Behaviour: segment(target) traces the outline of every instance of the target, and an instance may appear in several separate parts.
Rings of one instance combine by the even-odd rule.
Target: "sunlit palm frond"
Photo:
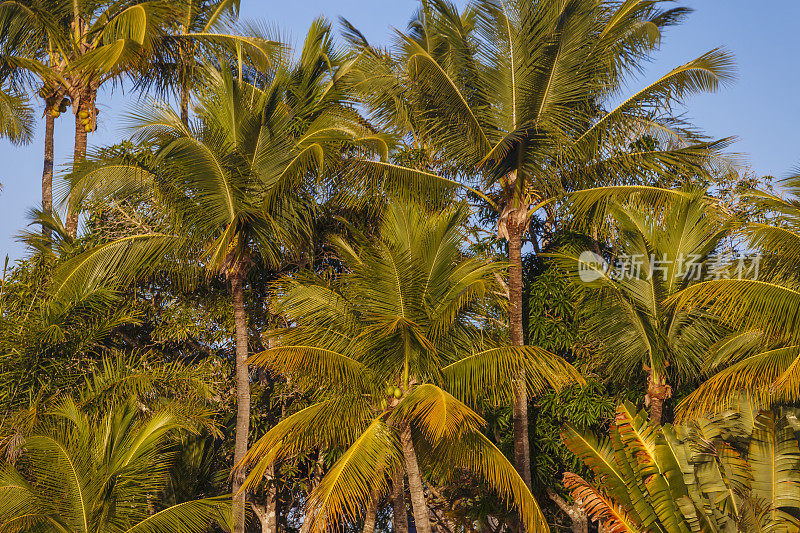
[[[538,394],[549,388],[559,389],[567,384],[582,382],[582,377],[570,364],[561,358],[540,348],[531,346],[512,347],[508,346],[488,349],[474,354],[446,366],[442,370],[448,390],[458,398],[471,403],[482,397],[492,398],[498,402],[508,401],[512,392],[511,387],[513,379],[521,370],[525,370],[529,391],[533,394]]]
[[[290,375],[302,376],[304,380],[328,387],[346,386],[361,390],[368,390],[370,377],[369,368],[362,363],[346,355],[330,350],[310,345],[282,345],[253,355],[250,360],[251,364],[261,366]]]
[[[155,513],[127,529],[124,533],[158,533],[167,528],[171,531],[182,533],[192,533],[204,531],[213,523],[231,527],[230,509],[227,496],[222,496],[179,503]]]
[[[721,279],[704,282],[688,287],[673,297],[676,305],[686,308],[707,308],[731,327],[738,329],[752,329],[762,331],[768,336],[783,339],[792,342],[798,340],[800,333],[798,322],[800,318],[800,293],[791,285],[751,279]]]
[[[498,448],[480,432],[468,432],[457,440],[444,439],[425,454],[440,474],[447,478],[459,469],[465,470],[482,480],[503,499],[508,508],[517,511],[526,530],[532,532],[544,532],[549,531],[546,521],[535,499],[514,467]]]
[[[272,428],[249,449],[243,464],[235,466],[238,470],[250,468],[244,487],[253,489],[262,482],[265,473],[271,464],[317,447],[332,449],[342,449],[355,442],[367,427],[373,414],[364,400],[353,396],[323,400],[287,417]]]
[[[717,413],[737,406],[739,397],[744,394],[754,399],[762,408],[769,408],[777,401],[795,402],[798,398],[798,380],[800,376],[800,346],[790,345],[754,354],[712,375],[687,397],[682,400],[678,407],[680,420],[688,420],[711,413]]]
[[[335,528],[346,519],[358,519],[376,495],[380,497],[388,491],[388,479],[399,464],[401,455],[398,441],[391,428],[386,425],[382,418],[376,418],[371,423],[335,463],[309,496],[308,507],[308,519],[313,520],[310,531],[315,532],[324,532]]]
[[[413,389],[394,409],[387,422],[392,425],[403,427],[407,424],[413,424],[421,431],[429,442],[436,443],[443,439],[458,439],[464,432],[477,431],[486,423],[478,414],[444,390],[431,384],[423,384]]]
[[[0,91],[0,136],[8,139],[15,144],[28,144],[32,139],[34,127],[33,111],[27,99],[24,95],[9,88]]]
[[[147,234],[122,238],[89,250],[64,263],[54,274],[54,283],[53,290],[56,295],[72,292],[80,293],[98,287],[123,286],[135,279],[156,271],[159,267],[163,267],[165,259],[171,256],[178,257],[177,251],[186,244],[186,238],[177,235]]]
[[[603,524],[604,529],[612,533],[639,533],[640,529],[626,512],[615,502],[604,495],[600,489],[573,473],[564,473],[564,487],[571,492],[572,496],[586,511],[590,518]]]

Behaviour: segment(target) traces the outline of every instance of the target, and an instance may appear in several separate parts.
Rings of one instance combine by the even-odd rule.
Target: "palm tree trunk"
[[[244,282],[246,271],[245,266],[240,263],[232,267],[230,273],[231,291],[233,302],[235,333],[237,410],[234,451],[234,466],[239,465],[245,456],[248,444],[250,409],[250,391],[249,374],[247,362],[248,356],[248,345],[247,320],[244,303]],[[234,533],[245,533],[245,504],[246,496],[245,491],[241,490],[245,477],[245,469],[238,469],[234,471],[232,488],[233,494],[233,507]]]
[[[45,115],[46,122],[45,126],[44,153],[44,162],[42,178],[42,209],[45,214],[50,214],[52,211],[52,190],[54,157],[54,129],[55,119],[50,112],[46,112]],[[42,233],[45,238],[49,239],[51,235],[51,230],[42,224]]]
[[[376,525],[377,511],[379,502],[379,498],[373,498],[369,506],[368,506],[363,528],[362,533],[374,533],[375,525]]]
[[[648,372],[648,385],[645,397],[645,404],[650,406],[650,420],[655,424],[661,424],[663,415],[663,409],[664,401],[671,397],[671,387],[666,383],[664,378],[645,367]]]
[[[79,104],[75,109],[75,134],[74,143],[73,166],[73,170],[79,166],[85,159],[87,148],[87,133],[78,113],[84,108]],[[78,212],[69,212],[67,215],[66,226],[66,230],[69,236],[73,238],[77,236],[78,216]]]
[[[392,517],[394,533],[408,533],[407,511],[405,501],[405,483],[403,469],[398,469],[394,476],[391,496],[392,504],[393,517]]]
[[[401,434],[401,444],[406,466],[406,470],[408,477],[409,489],[411,497],[412,511],[414,518],[417,533],[431,533],[431,527],[428,515],[428,510],[422,483],[422,479],[413,445],[410,426],[406,425]]]
[[[524,226],[514,222],[513,214],[508,219],[507,226],[509,257],[509,315],[510,341],[513,346],[520,346],[524,344],[522,303],[523,295],[522,266],[522,237],[524,233]],[[514,395],[513,408],[514,454],[515,466],[526,485],[531,488],[531,473],[526,376],[522,369],[514,381],[513,388]]]
[[[189,121],[189,91],[186,83],[182,83],[180,89],[180,106],[181,120],[184,124],[188,125]]]

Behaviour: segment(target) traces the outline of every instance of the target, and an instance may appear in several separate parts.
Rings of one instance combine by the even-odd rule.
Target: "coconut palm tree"
[[[20,443],[14,464],[6,463],[0,471],[0,530],[11,532],[33,531],[54,532],[151,532],[167,530],[190,533],[202,533],[214,522],[227,523],[227,510],[223,499],[213,498],[189,501],[161,509],[152,509],[152,499],[166,483],[170,461],[169,438],[179,432],[191,428],[167,410],[158,410],[144,414],[135,401],[121,402],[101,416],[82,409],[72,398],[64,398],[59,405],[46,415],[34,432]]]
[[[431,532],[423,484],[450,480],[457,469],[485,482],[519,512],[526,531],[547,531],[546,523],[525,483],[507,459],[480,431],[485,422],[468,405],[482,398],[505,402],[511,394],[511,377],[522,367],[527,368],[531,391],[580,379],[576,371],[561,358],[535,347],[502,346],[483,335],[479,327],[498,288],[497,275],[506,265],[462,255],[461,228],[468,216],[462,205],[440,212],[429,212],[420,206],[391,200],[382,219],[379,235],[352,245],[340,238],[333,241],[345,266],[343,274],[332,280],[309,273],[285,279],[278,290],[277,309],[291,326],[276,333],[274,347],[253,357],[252,363],[269,367],[316,391],[317,403],[281,421],[248,451],[247,463],[253,467],[244,485],[257,486],[272,463],[311,448],[344,450],[308,498],[306,520],[313,521],[307,531],[323,531],[349,519],[356,519],[390,491],[389,486],[407,474],[416,531]]]
[[[160,2],[143,2],[136,0],[111,3],[94,1],[74,2],[63,0],[6,0],[0,3],[0,17],[3,29],[3,41],[12,45],[4,51],[6,61],[20,69],[25,69],[42,81],[39,93],[46,103],[47,131],[44,179],[52,182],[52,119],[71,104],[75,119],[74,166],[78,166],[85,157],[87,146],[87,134],[97,128],[96,98],[100,87],[144,59],[143,54],[150,49],[156,35],[161,32],[169,14],[167,6]],[[66,224],[73,237],[77,227],[77,216],[73,214]]]
[[[727,333],[705,315],[671,304],[670,298],[686,287],[698,283],[706,276],[716,260],[715,254],[732,228],[730,218],[711,200],[698,191],[686,197],[675,195],[657,208],[633,197],[610,207],[607,212],[613,221],[615,238],[610,245],[616,255],[610,268],[603,256],[571,246],[557,253],[548,254],[569,276],[583,295],[578,307],[584,318],[589,337],[599,341],[601,362],[611,376],[632,376],[644,369],[647,376],[645,404],[650,407],[651,419],[660,424],[664,401],[671,396],[671,384],[695,376],[701,365],[703,354]]]
[[[175,6],[174,18],[166,33],[160,36],[141,72],[137,72],[136,87],[145,90],[155,89],[158,96],[177,96],[183,121],[188,124],[191,92],[202,86],[203,61],[218,61],[221,55],[237,62],[240,68],[249,65],[266,72],[279,52],[280,43],[252,34],[240,34],[235,31],[234,24],[238,16],[240,0],[184,0]]]
[[[248,321],[245,312],[245,287],[251,266],[255,260],[277,270],[308,240],[318,180],[339,163],[344,147],[368,150],[382,139],[365,129],[354,112],[341,104],[338,90],[332,88],[330,69],[337,64],[328,24],[321,20],[312,25],[298,61],[270,72],[263,88],[237,79],[231,72],[208,72],[208,81],[197,106],[198,119],[187,126],[180,115],[163,105],[141,109],[139,139],[154,150],[138,156],[125,153],[116,159],[94,161],[75,174],[71,199],[75,207],[88,198],[99,201],[145,194],[162,213],[166,224],[157,231],[148,230],[100,245],[69,261],[56,274],[56,293],[97,284],[114,287],[162,269],[184,278],[204,269],[208,276],[223,275],[228,283],[233,305],[237,381],[237,417],[234,461],[239,464],[246,452],[250,419],[250,390],[248,366]],[[244,531],[245,494],[240,490],[244,475],[233,477],[235,532]]]
[[[509,325],[512,344],[523,345],[522,308],[522,244],[532,216],[544,207],[546,225],[552,226],[555,200],[567,192],[598,184],[641,182],[648,172],[704,172],[706,163],[729,141],[707,142],[671,113],[671,105],[692,93],[715,90],[731,78],[731,57],[718,48],[674,69],[625,98],[620,98],[627,83],[658,47],[663,29],[680,21],[688,10],[662,8],[662,2],[635,0],[620,3],[591,0],[477,1],[461,12],[445,0],[424,2],[410,33],[399,35],[401,47],[400,77],[409,81],[411,105],[404,107],[414,114],[421,146],[445,160],[455,161],[460,175],[479,179],[479,195],[498,219],[497,236],[509,242]],[[515,463],[526,481],[531,481],[525,388],[519,386],[514,401]],[[442,182],[441,178],[421,170],[376,168],[418,182]],[[375,86],[388,98],[372,97],[375,107],[385,112],[398,93],[385,90],[385,74],[377,70]],[[660,140],[657,147],[630,148],[644,134]]]
[[[764,408],[776,402],[796,402],[800,397],[800,326],[800,279],[797,275],[797,263],[800,253],[800,177],[794,176],[781,183],[785,196],[779,196],[763,191],[749,195],[754,204],[771,215],[769,220],[748,223],[742,230],[744,245],[754,256],[744,264],[745,276],[740,272],[741,262],[737,260],[729,263],[727,274],[686,288],[674,298],[677,306],[700,309],[711,313],[735,332],[726,344],[710,355],[708,362],[712,375],[680,404],[681,418],[688,418],[737,406],[737,396],[744,394],[758,402]]]
[[[4,58],[11,64],[32,74],[41,83],[38,93],[45,103],[45,160],[43,174],[43,210],[52,210],[53,145],[54,120],[71,105],[75,118],[74,166],[78,166],[85,156],[87,147],[87,134],[96,130],[98,109],[95,104],[99,89],[109,81],[119,81],[121,75],[132,70],[142,73],[152,72],[151,63],[165,46],[165,32],[168,26],[188,17],[195,21],[200,19],[192,10],[198,6],[192,1],[174,3],[134,0],[111,3],[94,1],[77,3],[63,0],[5,0],[0,3],[0,25],[3,29],[0,39],[5,45]],[[200,33],[185,33],[181,39],[192,44],[192,39],[236,41],[243,46],[248,58],[258,55],[263,63],[272,53],[275,43],[267,43],[257,37],[239,38],[231,34],[218,35],[204,27]],[[231,7],[231,2],[220,2],[208,15],[209,7],[204,7],[210,26]],[[66,224],[74,238],[76,232],[77,214],[72,214]]]

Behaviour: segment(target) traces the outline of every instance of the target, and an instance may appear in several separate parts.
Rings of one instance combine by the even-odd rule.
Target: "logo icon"
[[[578,259],[578,270],[579,278],[585,283],[589,283],[597,280],[603,277],[608,268],[608,263],[599,255],[592,251],[586,250],[581,253]]]

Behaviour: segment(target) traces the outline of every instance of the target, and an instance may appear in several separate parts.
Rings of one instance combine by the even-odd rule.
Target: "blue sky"
[[[796,23],[800,20],[800,3],[796,0],[772,0],[768,2],[747,0],[686,0],[680,3],[696,10],[683,25],[668,31],[657,59],[648,69],[641,83],[720,45],[736,55],[738,77],[733,85],[715,94],[698,96],[687,102],[685,113],[695,124],[714,137],[735,136],[739,139],[731,150],[743,155],[741,161],[759,175],[784,176],[800,163],[800,148],[795,131],[800,124],[800,71],[797,59],[800,55],[800,40]],[[417,3],[411,0],[242,0],[242,18],[260,20],[276,25],[295,42],[301,40],[310,22],[321,13],[334,20],[340,15],[349,19],[374,43],[388,42],[393,27],[404,28]],[[33,143],[25,147],[12,146],[6,140],[0,142],[0,260],[7,253],[13,261],[25,255],[23,248],[14,237],[26,224],[26,211],[40,202],[43,143],[41,126]],[[124,116],[132,95],[119,87],[98,97],[100,114],[98,131],[89,137],[90,147],[112,143],[127,135],[124,129]],[[65,169],[72,151],[72,116],[64,115],[56,123],[56,171]]]

